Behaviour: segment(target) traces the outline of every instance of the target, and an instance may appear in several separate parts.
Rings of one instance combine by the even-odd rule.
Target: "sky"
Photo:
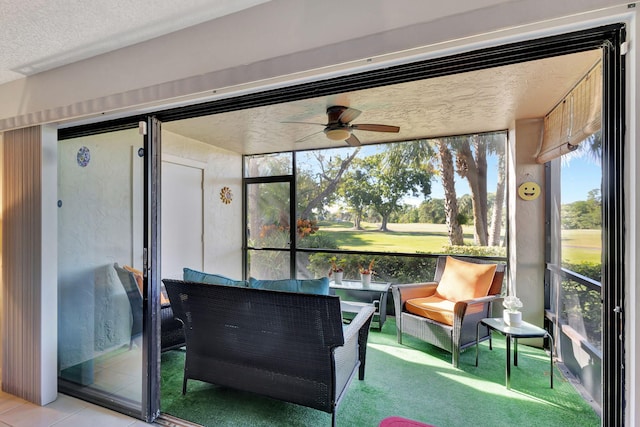
[[[562,160],[561,175],[562,173],[562,204],[572,203],[576,201],[587,200],[589,191],[596,189],[601,189],[602,172],[600,164],[587,154],[576,152],[565,156]],[[487,168],[487,180],[488,192],[495,192],[497,183],[497,156],[489,156]],[[466,194],[470,194],[470,190],[466,180],[456,176],[456,193],[459,197]],[[434,180],[432,184],[431,199],[444,199],[444,191],[439,180]],[[423,199],[419,198],[406,198],[405,202],[414,205],[419,205]],[[538,183],[544,191],[544,180]],[[517,186],[529,178],[522,178],[522,182],[518,182]]]
[[[588,192],[594,189],[601,189],[602,171],[601,166],[592,159],[587,156],[580,156],[578,157],[563,159],[562,170],[562,204],[570,203],[581,200],[587,200]]]
[[[580,150],[564,156],[562,160],[562,203],[565,204],[587,199],[588,192],[594,189],[600,189],[602,173],[600,164]],[[497,156],[489,155],[487,161],[487,184],[489,193],[495,192],[497,183]],[[471,193],[466,179],[463,179],[456,174],[456,193],[459,197]],[[432,182],[431,199],[444,199],[444,191],[439,179],[435,179]],[[360,156],[372,155],[382,150],[383,146],[370,145],[361,147]],[[424,200],[420,197],[405,197],[404,203],[417,206]],[[540,180],[539,184],[544,192],[544,181]],[[522,182],[529,180],[523,177]],[[522,184],[518,181],[517,185]]]

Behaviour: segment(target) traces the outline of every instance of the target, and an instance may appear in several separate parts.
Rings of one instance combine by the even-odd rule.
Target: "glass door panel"
[[[291,186],[289,182],[264,182],[247,184],[247,219],[249,275],[261,279],[277,279],[290,278],[291,271],[290,262],[291,233],[290,192]]]
[[[59,332],[58,342],[59,384],[61,391],[138,416],[142,415],[143,389],[143,291],[144,201],[144,142],[137,129],[132,129],[59,141],[58,151],[59,197],[58,242]]]

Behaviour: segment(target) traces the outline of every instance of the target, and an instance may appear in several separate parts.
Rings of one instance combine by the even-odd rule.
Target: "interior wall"
[[[162,147],[163,155],[168,154],[174,156],[206,163],[203,186],[204,204],[204,267],[206,271],[240,279],[242,274],[242,156],[236,153],[220,149],[196,140],[163,130],[162,135]],[[220,192],[223,187],[229,187],[233,196],[231,203],[225,205],[220,198]]]
[[[60,237],[59,267],[62,285],[93,283],[93,269],[105,261],[105,253],[109,259],[122,265],[132,265],[133,256],[132,243],[132,176],[131,139],[114,133],[113,132],[61,141],[59,145],[58,168],[59,181],[58,198],[61,202],[61,212],[59,228],[64,231]],[[77,162],[77,153],[82,146],[88,148],[91,156],[89,164],[85,167],[80,167]],[[96,206],[104,207],[106,209],[95,212]],[[105,182],[103,176],[110,176],[111,180]]]

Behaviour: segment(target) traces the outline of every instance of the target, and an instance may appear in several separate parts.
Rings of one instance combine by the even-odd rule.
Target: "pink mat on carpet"
[[[430,424],[427,424],[413,420],[395,416],[389,417],[384,419],[380,422],[379,427],[436,427]]]

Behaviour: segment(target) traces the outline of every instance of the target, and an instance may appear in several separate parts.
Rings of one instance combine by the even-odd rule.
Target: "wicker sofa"
[[[216,285],[168,279],[164,279],[175,317],[185,324],[186,352],[182,394],[186,393],[188,379],[194,379],[259,394],[331,413],[333,426],[337,408],[355,374],[359,371],[359,379],[363,381],[368,332],[374,308],[364,306],[348,326],[343,324],[339,297],[333,296],[252,288],[240,286]]]
[[[491,317],[493,303],[501,298],[501,294],[506,265],[482,259],[440,256],[437,261],[434,282],[392,285],[392,291],[396,316],[397,340],[401,344],[403,334],[410,335],[452,353],[452,366],[458,367],[460,352],[475,344],[477,323],[483,318]],[[474,279],[474,265],[495,266],[495,269],[483,271],[484,289],[471,298],[442,298],[438,291],[442,289],[443,281],[448,281],[450,293],[460,293],[459,287],[466,286],[461,282],[466,282],[470,286]],[[410,308],[411,301],[427,301],[425,312]],[[490,332],[485,328],[480,328],[479,341],[490,339]],[[461,270],[453,273],[450,266],[449,274],[445,275],[447,264]],[[429,298],[436,298],[436,303],[429,302]]]
[[[183,324],[175,318],[170,302],[166,301],[161,304],[161,350],[162,352],[182,347],[186,344],[184,335]]]

